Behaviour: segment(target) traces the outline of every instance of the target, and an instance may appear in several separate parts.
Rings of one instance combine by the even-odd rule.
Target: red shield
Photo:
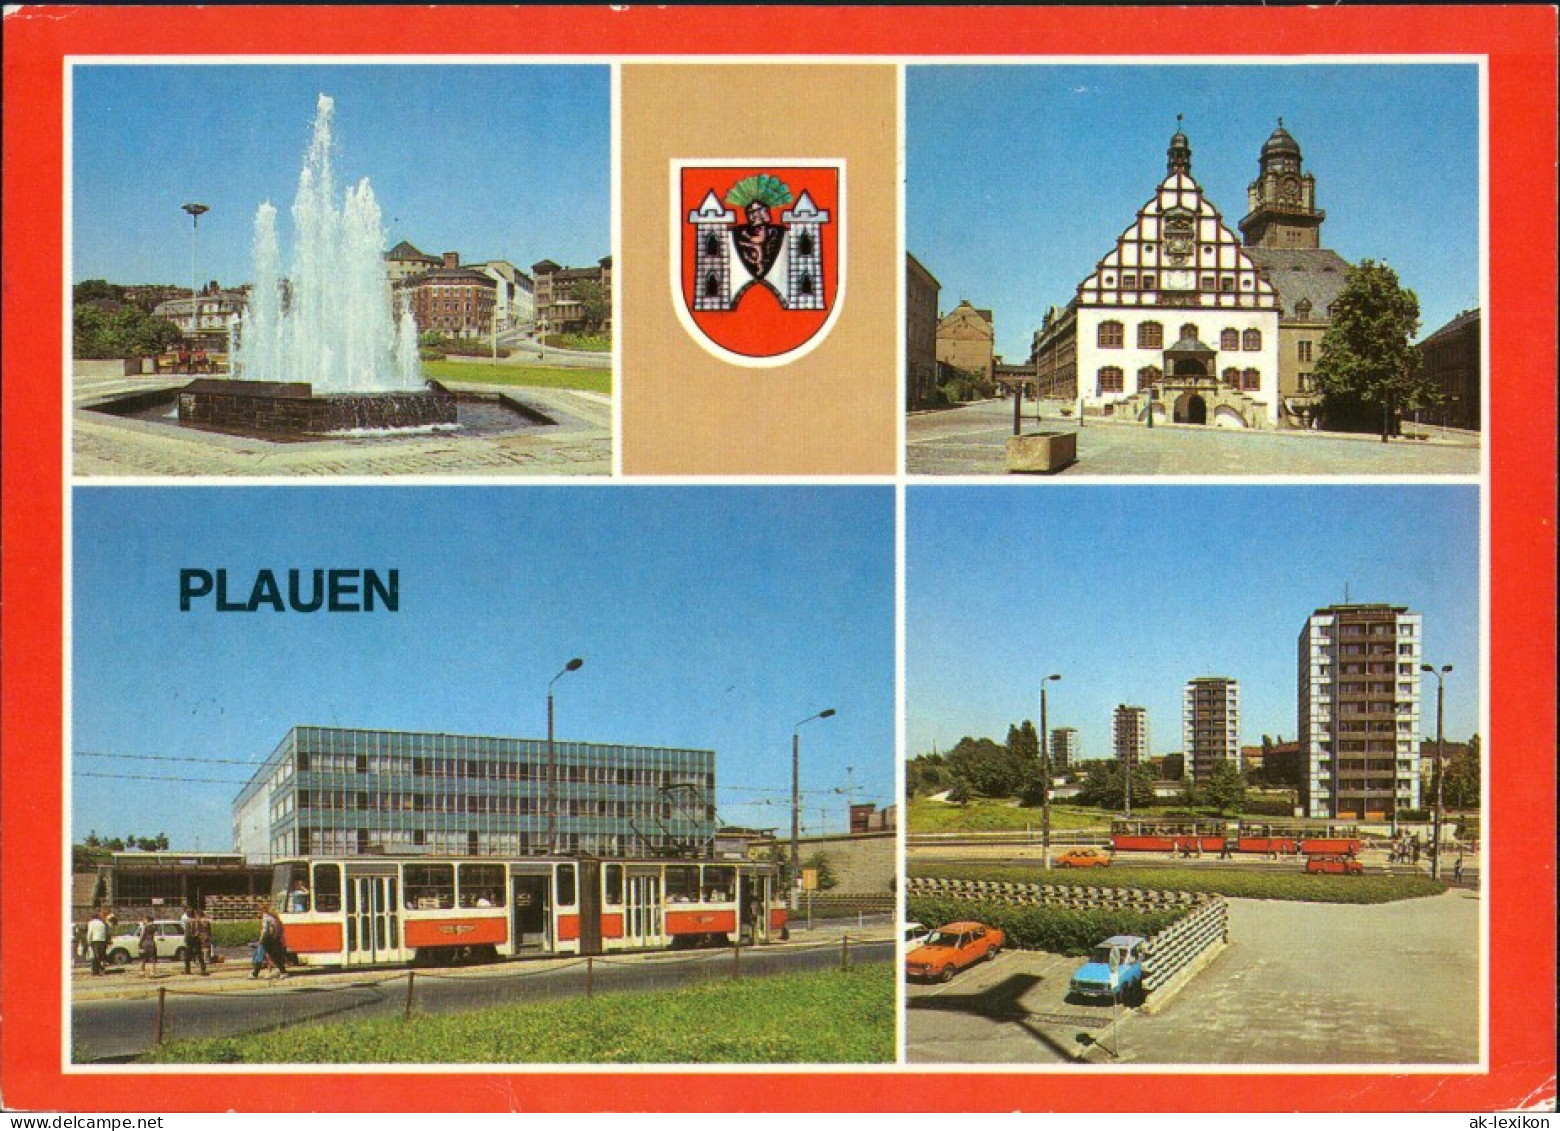
[[[677,161],[672,166],[674,300],[683,325],[711,353],[733,363],[754,366],[777,366],[804,354],[823,340],[837,316],[844,294],[844,161],[806,162],[787,160],[718,164]]]

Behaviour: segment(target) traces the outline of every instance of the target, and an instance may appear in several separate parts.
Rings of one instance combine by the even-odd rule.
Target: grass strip
[[[716,982],[685,988],[500,1006],[454,1015],[391,1017],[333,1024],[303,1026],[237,1037],[168,1042],[146,1054],[146,1063],[339,1063],[782,1064],[805,1063],[854,1064],[891,1062],[894,1056],[896,964],[875,963],[851,969]]]
[[[484,362],[424,361],[422,365],[424,375],[441,381],[476,383],[515,387],[561,388],[610,394],[612,390],[612,371],[604,369],[569,368]]]
[[[1229,897],[1341,904],[1377,904],[1436,895],[1448,890],[1445,883],[1423,875],[1352,875],[1229,869],[1216,866],[1196,867],[1132,867],[1129,863],[1079,871],[1057,869],[1047,873],[1038,865],[943,863],[928,861],[911,864],[911,875],[1020,883],[1124,888],[1142,890],[1205,892]]]

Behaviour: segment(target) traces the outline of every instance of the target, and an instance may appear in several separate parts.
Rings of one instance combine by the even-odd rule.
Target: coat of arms
[[[783,364],[817,346],[833,324],[843,296],[843,162],[755,162],[745,165],[706,165],[683,161],[673,163],[673,257],[678,314],[688,329],[710,352],[740,365],[765,366]]]

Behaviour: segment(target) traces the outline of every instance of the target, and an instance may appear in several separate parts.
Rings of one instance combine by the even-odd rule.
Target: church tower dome
[[[1277,126],[1260,150],[1258,178],[1248,186],[1249,214],[1239,222],[1244,244],[1253,247],[1315,249],[1321,247],[1320,228],[1326,214],[1315,205],[1315,178],[1303,170],[1301,147],[1279,118]]]

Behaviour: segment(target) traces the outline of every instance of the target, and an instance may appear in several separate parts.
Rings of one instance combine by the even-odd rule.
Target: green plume
[[[770,174],[755,174],[738,181],[726,194],[725,203],[734,207],[743,207],[757,201],[773,208],[791,203],[793,198],[788,186],[782,181]]]

